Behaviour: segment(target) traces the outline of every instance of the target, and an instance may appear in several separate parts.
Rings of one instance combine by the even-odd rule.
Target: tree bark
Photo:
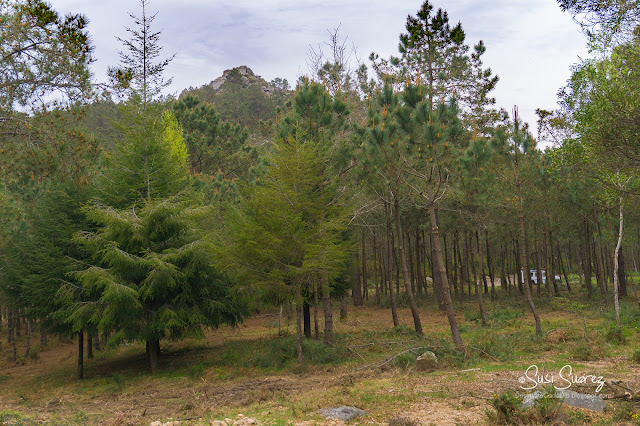
[[[624,217],[623,216],[623,198],[624,197],[620,196],[619,201],[619,230],[617,244],[615,249],[614,272],[614,302],[616,317],[616,322],[619,328],[621,326],[620,317],[619,294],[619,266],[620,254],[622,245]],[[622,269],[623,273],[624,275],[624,269]]]
[[[527,245],[527,239],[522,196],[522,190],[520,184],[519,178],[518,176],[517,181],[519,212],[521,243],[522,262],[525,266],[526,270],[524,274],[526,278],[526,282],[524,286],[525,290],[525,298],[530,307],[535,321],[536,331],[537,335],[541,334],[541,325],[539,316],[531,294],[531,279],[528,267],[529,263]]]
[[[359,254],[358,250],[356,250],[355,257],[355,264],[356,264],[354,285],[352,291],[353,302],[354,306],[362,306],[363,304],[362,290],[361,281],[360,267]]]
[[[586,216],[583,221],[584,225],[584,256],[583,267],[588,299],[591,299],[592,295],[592,277],[591,254],[591,239],[589,229],[588,220]]]
[[[488,326],[485,313],[483,301],[483,291],[478,288],[478,280],[474,279],[475,282],[475,290],[476,290],[481,318],[482,326]],[[476,230],[476,243],[477,251],[479,258],[480,269],[484,277],[484,271],[482,266],[484,261],[483,256],[482,249],[482,245],[479,238],[480,232]],[[474,264],[474,277],[475,278],[475,261]],[[487,294],[486,289],[484,294]]]
[[[394,206],[396,229],[398,237],[398,249],[402,266],[403,278],[406,293],[410,308],[413,318],[415,331],[419,335],[423,335],[422,327],[418,311],[409,280],[409,274],[403,238],[403,234],[402,225],[400,219],[400,209],[399,200],[396,193],[394,196]]]
[[[330,286],[328,277],[324,271],[323,276],[323,296],[324,318],[324,343],[329,345],[333,345],[333,337],[332,330],[333,322],[332,311],[332,307],[330,295]]]
[[[311,338],[311,323],[310,306],[306,300],[306,297],[305,299],[302,303],[303,305],[302,307],[304,320],[304,336],[308,338]]]
[[[394,327],[399,327],[399,322],[397,314],[397,306],[396,295],[393,288],[393,238],[394,238],[391,226],[391,218],[388,206],[388,203],[385,203],[385,215],[387,219],[386,225],[387,233],[387,263],[388,283],[390,295],[392,316]]]
[[[303,357],[302,344],[302,331],[303,301],[301,289],[299,283],[296,286],[296,343],[298,362],[302,363],[304,359]]]
[[[78,334],[78,343],[77,366],[77,375],[78,379],[84,379],[84,363],[83,365],[84,357],[84,331],[81,330]]]
[[[431,227],[431,240],[434,251],[434,265],[435,269],[434,274],[438,274],[443,288],[445,307],[454,343],[458,350],[466,354],[465,347],[461,338],[451,299],[447,276],[444,266],[443,258],[440,240],[438,223],[437,219],[436,208],[432,201],[429,205],[429,212]],[[430,197],[433,201],[433,196]]]

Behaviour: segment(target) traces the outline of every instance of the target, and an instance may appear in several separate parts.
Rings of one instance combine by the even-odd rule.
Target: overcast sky
[[[268,81],[276,77],[286,78],[293,85],[300,75],[307,73],[306,57],[310,44],[315,46],[328,40],[328,30],[340,26],[340,33],[348,38],[348,43],[357,47],[358,54],[364,61],[374,51],[384,57],[397,53],[398,38],[404,27],[408,13],[414,15],[422,4],[420,0],[216,0],[150,0],[148,11],[158,12],[154,25],[156,30],[163,30],[161,40],[164,55],[177,54],[165,73],[174,78],[170,93],[177,93],[190,86],[196,87],[214,80],[226,69],[245,64]],[[570,66],[586,56],[586,41],[569,15],[561,12],[555,0],[446,0],[432,3],[448,11],[451,24],[461,21],[469,46],[483,39],[487,48],[483,61],[501,78],[494,92],[498,105],[510,111],[518,104],[521,117],[530,123],[535,134],[535,108],[556,109],[558,89],[564,85],[570,74]],[[118,64],[118,51],[122,47],[115,37],[128,38],[124,27],[133,25],[128,13],[141,14],[138,0],[52,0],[53,7],[60,13],[84,13],[90,20],[89,30],[96,48],[94,70],[97,79],[104,81],[107,67]]]

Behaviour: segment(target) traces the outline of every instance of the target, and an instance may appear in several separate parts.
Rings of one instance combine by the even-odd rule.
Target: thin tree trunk
[[[567,269],[564,264],[561,250],[560,246],[560,242],[558,241],[557,245],[556,245],[558,257],[558,259],[567,287],[568,292],[571,292],[571,286],[568,278]]]
[[[461,338],[451,299],[447,276],[443,260],[436,209],[433,201],[429,203],[429,212],[431,228],[431,239],[434,250],[434,264],[435,268],[434,275],[437,273],[440,277],[440,281],[443,288],[445,307],[454,343],[458,350],[466,354],[465,347]],[[433,200],[432,194],[429,199]]]
[[[493,260],[491,256],[490,246],[489,243],[488,232],[485,231],[485,241],[487,257],[487,264],[491,286],[491,300],[495,300],[496,295],[495,294],[495,283],[493,265]]]
[[[488,326],[485,313],[483,301],[483,291],[478,288],[478,280],[474,278],[475,283],[475,288],[476,290],[481,318],[482,326]],[[476,245],[477,251],[479,258],[480,269],[484,277],[483,262],[484,262],[482,250],[482,245],[479,239],[480,232],[476,230]],[[474,277],[475,278],[475,262],[473,262],[474,268]],[[485,294],[487,293],[485,290]]]
[[[551,283],[553,284],[554,292],[555,296],[559,296],[559,287],[557,282],[555,278],[556,270],[554,260],[553,238],[551,229],[547,232],[548,238],[548,245],[549,247],[548,256],[545,258],[548,259],[548,275],[547,280],[551,279]]]
[[[531,294],[531,278],[528,269],[529,261],[528,257],[527,242],[526,229],[524,215],[524,210],[522,196],[522,191],[520,186],[519,177],[518,178],[518,186],[517,184],[518,194],[520,227],[521,239],[521,244],[522,262],[527,269],[526,273],[524,274],[526,278],[526,284],[524,285],[525,291],[525,298],[530,307],[535,320],[536,332],[537,334],[541,334],[541,325],[539,316]]]
[[[296,284],[296,343],[298,363],[302,363],[304,359],[303,355],[302,346],[302,332],[303,300],[301,291],[300,284]]]
[[[77,375],[78,379],[84,379],[84,363],[83,365],[84,357],[84,332],[82,329],[78,334],[78,343],[77,366]]]
[[[362,288],[363,288],[362,292],[364,299],[368,301],[368,281],[366,263],[367,256],[366,255],[365,238],[364,227],[362,233],[362,276],[361,274],[362,280]]]
[[[394,202],[395,220],[398,237],[398,249],[402,268],[404,284],[407,297],[413,318],[415,331],[419,335],[423,335],[422,327],[418,311],[409,280],[409,274],[403,238],[403,233],[400,218],[400,210],[399,201],[395,193]]]
[[[25,333],[26,341],[25,358],[28,357],[31,347],[31,329],[32,321],[29,319],[25,324]]]
[[[619,229],[617,245],[616,244],[615,252],[614,269],[615,267],[614,276],[614,301],[616,317],[616,322],[619,328],[621,326],[620,317],[619,294],[619,265],[620,253],[622,244],[623,232],[623,199],[622,194],[619,199]]]
[[[354,306],[362,306],[363,304],[361,277],[360,269],[359,252],[360,251],[356,250],[355,255],[355,262],[356,266],[355,271],[355,278],[353,287],[352,292],[353,302]]]
[[[307,338],[311,338],[311,321],[310,306],[306,299],[307,298],[302,302],[303,306],[302,308],[303,310],[304,332],[304,336]]]
[[[585,283],[587,290],[587,294],[589,300],[592,296],[592,277],[591,254],[591,239],[589,230],[588,219],[585,217],[583,221],[584,225],[584,256],[583,267],[584,273]]]
[[[541,293],[541,286],[544,280],[543,279],[541,263],[540,248],[538,241],[537,227],[534,223],[534,237],[535,259],[534,257],[535,262],[537,282],[536,281],[537,287],[537,291],[538,297]]]
[[[378,251],[375,230],[373,233],[373,275],[372,273],[375,283],[375,303],[378,304],[380,303],[380,283],[378,271],[379,266],[377,261],[378,257]]]
[[[393,238],[394,238],[391,226],[391,217],[389,212],[388,203],[385,203],[385,216],[387,219],[386,223],[387,235],[387,261],[388,285],[391,302],[391,308],[394,327],[399,327],[399,322],[397,312],[397,308],[396,293],[394,293],[393,284]]]
[[[314,287],[313,291],[314,303],[314,336],[315,340],[319,340],[319,331],[318,310],[318,292],[317,283],[314,279]]]
[[[332,330],[333,324],[332,307],[330,295],[330,286],[329,279],[325,271],[323,274],[323,296],[324,318],[324,343],[329,345],[333,345],[333,337]]]

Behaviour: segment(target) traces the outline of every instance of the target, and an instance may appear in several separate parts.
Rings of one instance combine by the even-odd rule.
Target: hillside
[[[276,78],[269,83],[245,64],[234,68],[225,70],[222,75],[217,77],[207,84],[196,88],[191,87],[181,92],[180,97],[190,94],[195,95],[203,101],[213,103],[223,120],[234,122],[247,127],[251,133],[257,133],[262,122],[274,119],[278,109],[284,105],[291,93],[288,82],[284,79]]]

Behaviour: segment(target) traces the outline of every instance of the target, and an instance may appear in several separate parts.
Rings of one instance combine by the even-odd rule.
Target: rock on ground
[[[597,395],[584,394],[569,390],[558,390],[554,397],[563,399],[563,403],[573,407],[583,408],[599,412],[603,412],[606,406],[605,401]],[[532,407],[536,399],[538,399],[544,396],[543,392],[537,391],[526,395],[523,399],[523,407]]]
[[[350,406],[342,406],[340,407],[330,408],[326,408],[318,410],[318,413],[326,419],[340,420],[345,421],[351,420],[357,417],[369,414],[363,410]]]

